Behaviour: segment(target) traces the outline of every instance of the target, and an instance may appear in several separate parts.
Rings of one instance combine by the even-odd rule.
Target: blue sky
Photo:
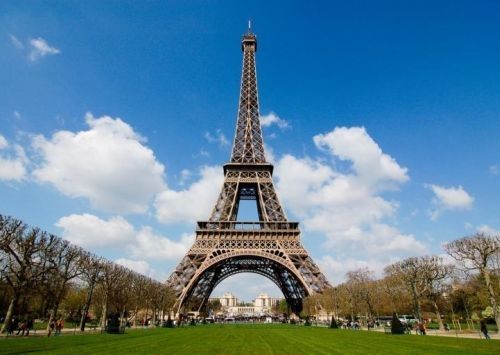
[[[191,243],[196,219],[207,219],[222,181],[222,166],[229,158],[237,111],[241,64],[240,40],[250,17],[258,40],[257,65],[261,114],[265,120],[264,139],[275,168],[276,187],[290,219],[301,221],[303,243],[334,284],[350,269],[368,266],[380,272],[387,263],[413,254],[442,253],[441,243],[480,230],[494,233],[500,229],[500,66],[500,3],[493,1],[443,1],[315,2],[214,2],[80,2],[0,2],[0,213],[20,218],[80,244],[90,250],[163,280],[167,277]],[[228,279],[216,290],[218,294],[229,289],[248,301],[262,290],[279,295],[277,288],[257,276],[239,276]]]

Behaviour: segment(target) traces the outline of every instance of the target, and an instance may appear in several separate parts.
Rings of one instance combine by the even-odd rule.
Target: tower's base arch
[[[188,304],[192,308],[200,309],[204,306],[212,292],[220,282],[231,276],[241,273],[253,273],[258,274],[267,278],[276,284],[283,294],[291,311],[298,314],[302,308],[302,299],[310,294],[311,292],[294,270],[291,269],[284,259],[280,260],[254,252],[255,253],[229,253],[223,258],[211,263],[207,263],[206,267],[198,272],[198,277],[194,278],[184,294],[179,298],[177,308],[182,311],[184,305]]]

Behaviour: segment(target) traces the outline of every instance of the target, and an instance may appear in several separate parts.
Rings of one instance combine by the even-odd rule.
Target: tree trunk
[[[51,311],[50,310],[50,315],[48,323],[46,330],[49,331],[51,321],[54,320],[56,320],[59,304],[59,300],[56,300],[54,305]]]
[[[444,330],[444,325],[441,317],[439,308],[437,304],[436,300],[433,300],[433,304],[435,311],[439,326],[439,330]]]
[[[50,312],[49,310],[49,317],[46,329],[48,332],[50,328],[50,326],[51,321],[55,318],[55,316],[53,308]]]
[[[422,317],[421,312],[420,303],[416,289],[416,285],[414,284],[411,285],[413,299],[414,303],[415,316],[417,317],[420,322],[422,321]]]
[[[7,329],[7,326],[10,324],[14,310],[16,302],[17,304],[17,299],[18,297],[15,293],[9,305],[9,307],[6,315],[0,332],[4,334]]]
[[[135,309],[134,314],[133,326],[136,327],[137,321],[138,310],[138,306],[136,305]]]
[[[89,290],[87,294],[87,298],[85,303],[84,310],[83,308],[80,324],[80,331],[84,331],[85,329],[86,321],[90,307],[93,291],[95,285],[95,281],[93,281],[89,286]]]
[[[107,316],[107,302],[106,300],[103,304],[102,312],[101,323],[100,321],[101,327],[104,330],[106,326]]]
[[[485,283],[488,290],[489,295],[490,303],[493,309],[495,321],[498,329],[497,332],[500,332],[500,313],[498,309],[494,290],[492,285],[491,282],[489,270],[486,268],[482,268],[481,271],[485,280]]]
[[[125,314],[126,310],[124,309],[123,309],[120,315],[120,326],[123,325],[123,321]]]

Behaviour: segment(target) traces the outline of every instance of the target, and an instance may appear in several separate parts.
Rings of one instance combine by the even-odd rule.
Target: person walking
[[[57,336],[61,335],[61,332],[64,326],[64,322],[61,316],[57,321],[56,324],[56,329],[55,336]]]
[[[20,335],[21,332],[21,336],[24,336],[25,335],[26,327],[26,323],[25,321],[21,321],[19,327],[18,326],[18,331],[16,335]]]
[[[424,322],[422,321],[419,325],[419,330],[421,335],[426,335],[426,328]]]
[[[490,337],[488,333],[487,325],[486,324],[486,320],[484,319],[483,318],[480,322],[480,330],[483,334],[485,338],[486,339],[490,339]]]
[[[8,326],[8,330],[7,334],[9,335],[13,335],[13,333],[16,328],[16,321],[15,317],[13,317],[10,322]]]
[[[50,337],[55,328],[56,325],[54,319],[52,319],[49,324],[49,327],[47,336]]]
[[[26,336],[29,336],[29,333],[32,328],[33,330],[34,321],[33,323],[33,318],[30,316],[29,315],[26,321]]]

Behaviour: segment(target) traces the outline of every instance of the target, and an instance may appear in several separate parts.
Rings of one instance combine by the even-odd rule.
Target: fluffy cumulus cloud
[[[462,186],[448,188],[432,184],[427,186],[427,188],[431,189],[434,194],[432,202],[435,208],[429,212],[432,220],[437,220],[442,213],[447,210],[466,210],[471,208],[473,204],[474,199],[468,192],[464,190]]]
[[[279,193],[285,205],[302,220],[306,232],[316,232],[327,236],[324,246],[334,252],[335,258],[329,257],[323,258],[322,263],[330,277],[335,280],[342,278],[346,268],[335,268],[346,260],[351,260],[352,265],[379,267],[397,258],[426,252],[426,247],[412,235],[403,233],[388,223],[398,209],[398,203],[382,196],[383,192],[396,190],[409,179],[407,169],[399,165],[395,159],[384,153],[378,145],[368,134],[364,128],[357,127],[347,128],[342,127],[325,134],[314,136],[314,142],[318,148],[326,152],[331,157],[327,161],[315,160],[307,157],[299,158],[287,154],[277,161],[275,171]],[[348,165],[340,170],[340,165]]]
[[[24,149],[20,146],[16,144],[12,145],[0,134],[0,180],[11,181],[19,181],[23,180],[26,176],[27,172],[27,166],[29,162],[28,158],[26,156]]]
[[[94,215],[88,214],[73,214],[62,218],[55,224],[62,229],[62,237],[79,246],[92,250],[109,247],[119,247],[133,243],[136,233],[133,226],[121,216],[113,217],[108,220],[104,220]]]
[[[285,129],[290,127],[289,122],[279,117],[278,115],[271,111],[269,114],[260,116],[260,122],[262,127],[269,127],[273,125],[277,126],[281,129]]]
[[[152,228],[148,226],[144,226],[139,229],[134,228],[134,226],[122,217],[118,216],[112,217],[106,220],[90,214],[75,214],[61,218],[55,225],[62,229],[62,237],[77,245],[92,251],[101,251],[107,248],[112,248],[131,257],[131,260],[179,260],[187,251],[191,245],[194,239],[193,235],[182,235],[180,239],[176,241],[160,235],[153,232]]]
[[[223,182],[223,177],[222,168],[217,166],[206,166],[201,168],[199,180],[194,182],[186,189],[177,191],[168,188],[163,191],[157,196],[154,204],[156,209],[156,216],[159,221],[163,223],[193,223],[198,220],[204,220],[208,219],[211,209],[214,205]]]
[[[49,140],[41,135],[34,137],[33,146],[40,158],[39,164],[32,174],[39,182],[51,184],[62,193],[71,197],[86,197],[94,208],[115,213],[142,213],[146,211],[149,203],[157,193],[165,188],[164,179],[164,166],[158,162],[152,150],[145,145],[145,139],[135,132],[132,127],[120,119],[107,116],[96,118],[89,113],[85,117],[89,129],[80,132],[58,131]]]
[[[180,241],[174,241],[154,233],[150,227],[143,227],[136,236],[135,243],[129,248],[131,255],[137,258],[146,258],[156,260],[180,260],[190,248],[194,240],[194,235],[190,234],[182,234]]]

